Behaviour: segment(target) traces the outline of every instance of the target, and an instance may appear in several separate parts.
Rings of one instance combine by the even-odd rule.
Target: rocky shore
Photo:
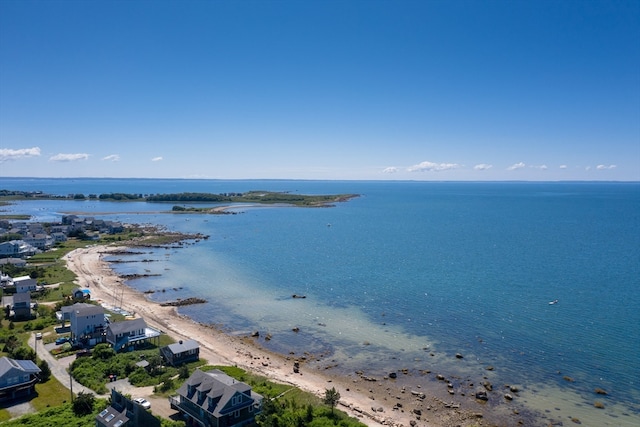
[[[260,345],[256,335],[248,333],[244,336],[231,336],[212,325],[203,325],[177,313],[176,307],[202,302],[190,298],[159,304],[149,301],[144,294],[125,286],[123,298],[124,308],[145,319],[147,323],[173,336],[176,340],[190,338],[195,339],[201,344],[201,356],[214,364],[230,364],[254,371],[284,383],[288,383],[321,396],[326,388],[335,387],[341,395],[340,407],[367,425],[467,427],[476,426],[509,425],[535,426],[542,425],[534,414],[529,413],[517,403],[518,389],[495,387],[481,375],[476,378],[457,378],[427,370],[416,371],[401,367],[385,374],[359,371],[346,375],[320,355],[313,355],[300,351],[286,355],[270,352]],[[122,279],[115,274],[103,259],[105,255],[130,253],[149,244],[141,239],[132,243],[128,249],[118,246],[98,246],[76,250],[66,256],[68,267],[78,275],[78,285],[91,287],[92,298],[102,302],[111,301],[115,289],[122,293]],[[182,242],[177,234],[174,240],[165,244],[173,245]],[[95,280],[96,274],[101,274],[102,280]],[[293,298],[303,297],[294,293]]]

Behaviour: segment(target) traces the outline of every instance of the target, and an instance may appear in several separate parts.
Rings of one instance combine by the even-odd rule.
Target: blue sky
[[[330,1],[160,1],[56,1],[1,0],[0,5],[0,176],[199,178],[240,179],[246,178],[423,180],[640,180],[640,1],[499,1]]]

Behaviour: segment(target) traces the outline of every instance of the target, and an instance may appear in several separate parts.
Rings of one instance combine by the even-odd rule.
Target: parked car
[[[76,358],[86,357],[90,357],[92,354],[91,350],[85,349],[81,349],[83,350],[78,350],[75,355],[76,355]]]
[[[43,336],[43,334],[39,332],[35,335],[36,340],[41,340]]]
[[[144,409],[149,410],[151,406],[150,402],[143,398],[137,398],[133,400],[135,403],[143,407]]]
[[[60,337],[56,339],[55,343],[56,345],[60,345],[65,343],[69,341],[69,338],[67,337]]]

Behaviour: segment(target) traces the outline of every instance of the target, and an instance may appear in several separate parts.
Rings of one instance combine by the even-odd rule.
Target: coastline
[[[320,367],[307,360],[305,355],[285,355],[265,349],[249,333],[242,335],[231,335],[210,324],[203,324],[177,312],[179,307],[163,305],[148,299],[147,295],[128,286],[103,258],[113,252],[132,250],[144,245],[132,241],[130,245],[97,245],[74,250],[63,257],[68,269],[77,274],[77,285],[91,289],[91,298],[107,308],[112,308],[110,304],[116,293],[121,302],[121,308],[135,316],[144,318],[148,325],[162,331],[176,340],[195,339],[200,345],[200,356],[210,364],[237,366],[281,383],[294,386],[322,398],[326,389],[334,387],[340,394],[339,409],[370,427],[384,426],[405,427],[475,427],[485,425],[507,425],[540,426],[559,422],[557,416],[542,417],[526,405],[520,405],[510,399],[501,404],[495,400],[490,404],[475,398],[478,391],[484,390],[481,380],[454,376],[449,379],[427,370],[423,379],[406,377],[400,368],[395,376],[390,374],[382,378],[373,378],[356,373],[347,374]],[[300,368],[294,370],[296,363]]]
[[[349,379],[332,376],[328,373],[320,373],[308,370],[303,363],[298,374],[293,371],[295,359],[270,352],[256,345],[251,338],[229,336],[209,325],[204,325],[178,313],[175,307],[166,307],[148,300],[143,293],[137,291],[126,285],[102,258],[103,254],[116,250],[123,250],[127,247],[98,245],[90,247],[77,249],[64,256],[68,268],[76,274],[78,286],[90,288],[92,299],[106,306],[112,298],[115,288],[122,297],[122,308],[132,312],[135,316],[144,318],[148,325],[159,329],[176,340],[185,339],[194,339],[200,343],[200,356],[210,364],[233,365],[260,374],[279,382],[292,385],[321,397],[326,389],[334,387],[339,391],[341,396],[339,408],[369,426],[392,425],[409,425],[416,422],[416,413],[400,410],[385,399],[388,390],[375,390],[376,385],[370,387],[369,393],[363,393],[355,390]],[[438,414],[439,420],[430,420],[426,425],[437,427],[447,425],[442,418],[459,418],[462,414],[456,410],[449,414]],[[411,399],[412,395],[408,394],[407,399]]]

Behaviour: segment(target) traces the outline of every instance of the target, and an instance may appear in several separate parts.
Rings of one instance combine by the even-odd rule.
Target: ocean
[[[151,250],[136,257],[141,262],[112,264],[117,272],[158,275],[128,282],[140,291],[154,291],[149,298],[159,301],[195,295],[209,302],[180,308],[180,312],[202,323],[214,324],[233,335],[258,331],[273,338],[260,344],[276,352],[314,355],[314,364],[351,376],[357,369],[375,377],[406,368],[412,382],[426,381],[424,370],[462,379],[490,379],[493,384],[515,384],[520,389],[514,401],[540,413],[541,426],[551,420],[579,419],[583,425],[640,426],[640,183],[556,182],[407,182],[363,181],[59,179],[0,178],[0,189],[38,191],[53,194],[141,193],[283,191],[311,194],[357,193],[361,196],[328,208],[256,207],[238,206],[237,215],[165,214],[172,204],[130,203],[87,201],[24,201],[0,208],[5,213],[30,213],[35,221],[56,220],[67,211],[127,222],[161,224],[172,230],[207,234],[210,238],[177,248]],[[607,391],[607,395],[595,394],[596,387]],[[605,408],[594,407],[596,400]]]

